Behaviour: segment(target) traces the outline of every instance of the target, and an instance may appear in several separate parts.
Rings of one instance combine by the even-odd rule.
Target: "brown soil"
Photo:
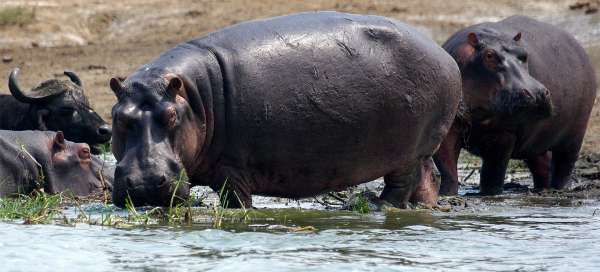
[[[536,17],[559,15],[571,11],[568,7],[578,1],[570,0],[547,0],[537,1],[503,0],[489,1],[469,0],[461,1],[433,0],[429,1],[419,0],[396,1],[390,0],[360,0],[339,1],[335,0],[305,1],[268,0],[262,1],[233,0],[227,1],[195,0],[168,1],[156,0],[136,0],[126,1],[104,0],[42,0],[38,1],[10,0],[0,2],[0,9],[24,7],[34,12],[36,18],[26,25],[0,25],[0,56],[4,60],[0,64],[0,78],[6,76],[15,67],[22,67],[22,86],[31,87],[41,81],[60,74],[66,68],[75,70],[83,80],[92,103],[105,119],[110,120],[110,109],[116,100],[107,86],[111,77],[128,74],[140,65],[149,61],[163,51],[181,42],[238,22],[302,11],[329,10],[383,15],[396,18],[412,24],[441,44],[455,30],[474,23],[499,19],[514,14],[523,14]],[[585,152],[597,152],[600,145],[600,112],[598,105],[594,111],[586,139]],[[6,87],[0,89],[6,91]]]

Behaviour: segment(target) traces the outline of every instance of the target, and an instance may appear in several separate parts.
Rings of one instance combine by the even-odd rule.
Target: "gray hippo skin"
[[[501,194],[509,159],[523,159],[532,173],[535,189],[540,190],[550,188],[561,189],[568,185],[573,168],[578,156],[596,94],[596,81],[594,69],[584,50],[570,34],[551,25],[521,16],[514,16],[496,23],[484,23],[468,27],[454,34],[443,46],[456,60],[461,70],[463,85],[463,102],[467,112],[458,117],[434,158],[442,177],[440,193],[452,195],[458,192],[457,159],[462,148],[482,158],[481,181],[481,195]]]
[[[115,173],[113,202],[122,207],[128,194],[136,205],[167,205],[176,187],[178,197],[185,198],[190,191],[187,185],[176,186],[174,181],[184,166],[192,185],[207,185],[217,191],[224,187],[229,207],[251,207],[251,194],[295,198],[307,197],[333,190],[339,190],[384,176],[386,186],[380,198],[395,206],[406,207],[409,201],[436,202],[437,189],[431,178],[431,157],[452,123],[460,98],[460,74],[455,62],[443,49],[411,27],[389,18],[329,12],[311,12],[242,23],[178,45],[137,70],[123,81],[113,77],[110,84],[119,101],[113,108],[113,150],[118,162]]]
[[[111,183],[112,177],[110,173],[106,173],[103,182],[100,176],[103,165],[102,161],[90,155],[90,147],[84,143],[76,143],[65,140],[62,132],[34,131],[10,131],[0,130],[0,197],[18,194],[28,194],[37,189],[42,189],[47,193],[69,192],[76,196],[85,196],[102,191],[103,188],[111,189]]]
[[[62,131],[67,139],[71,141],[88,143],[92,149],[92,153],[97,154],[101,151],[97,145],[110,142],[111,137],[111,128],[91,107],[85,95],[81,79],[72,71],[63,72],[70,80],[51,79],[43,82],[38,86],[28,91],[23,90],[18,83],[19,68],[15,68],[9,76],[9,89],[12,95],[6,95],[0,94],[0,129],[21,131],[23,130]]]

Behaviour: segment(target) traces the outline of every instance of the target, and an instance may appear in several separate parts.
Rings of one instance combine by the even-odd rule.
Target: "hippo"
[[[84,143],[76,143],[65,140],[63,132],[39,131],[14,131],[0,130],[0,197],[18,194],[29,194],[36,190],[42,190],[47,193],[55,193],[64,192],[71,193],[76,196],[85,196],[99,192],[103,190],[112,188],[112,177],[110,173],[103,171],[103,161],[91,155],[89,146]]]
[[[113,127],[112,150],[117,160],[113,193],[113,203],[123,207],[127,196],[136,205],[168,205],[171,200],[188,197],[190,185],[204,185],[222,193],[222,204],[231,207],[251,207],[251,195],[302,198],[370,181],[383,176],[386,185],[380,197],[383,205],[406,207],[412,202],[435,203],[438,189],[430,174],[433,166],[431,157],[452,124],[460,99],[460,73],[455,62],[442,48],[410,26],[389,18],[330,12],[309,12],[241,23],[177,45],[122,80],[112,77],[110,85],[118,100],[112,109]],[[182,173],[188,174],[189,183],[181,182]]]
[[[564,189],[570,182],[570,177],[580,150],[597,89],[594,69],[585,51],[571,35],[555,26],[522,16],[512,16],[496,23],[482,23],[462,29],[450,37],[442,46],[457,61],[462,77],[463,95],[460,112],[434,158],[442,177],[440,194],[455,195],[458,191],[457,161],[462,147],[482,159],[480,190],[481,195],[493,195],[502,193],[506,170],[510,159],[523,159],[533,176],[534,190],[552,189]]]
[[[15,68],[9,76],[9,89],[12,95],[0,94],[0,129],[9,130],[39,130],[62,131],[67,139],[71,141],[89,143],[92,153],[96,154],[100,153],[99,145],[110,142],[111,137],[111,127],[91,108],[87,98],[84,93],[82,82],[75,72],[69,71],[63,72],[71,81],[54,79],[44,81],[38,86],[29,91],[25,91],[20,88],[17,80],[19,69]]]

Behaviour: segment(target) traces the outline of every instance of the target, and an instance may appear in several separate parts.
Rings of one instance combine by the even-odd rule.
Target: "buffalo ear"
[[[66,147],[66,145],[64,135],[62,131],[57,131],[53,141],[53,146],[55,151],[58,152],[63,151]]]
[[[167,93],[171,98],[175,99],[177,95],[179,95],[184,85],[182,79],[176,75],[171,74],[166,76],[167,81],[168,79]]]
[[[49,129],[47,129],[45,118],[49,115],[49,111],[46,109],[41,109],[37,111],[37,115],[38,129],[39,130],[45,131]]]
[[[513,40],[516,42],[518,42],[521,38],[522,35],[520,31],[519,33],[514,36]]]
[[[117,77],[115,77],[110,79],[110,87],[117,97],[119,97],[119,95],[122,91],[123,87],[121,78]]]
[[[472,32],[470,32],[469,34],[468,32],[467,38],[468,42],[471,46],[475,47],[479,45],[479,39],[476,33]]]

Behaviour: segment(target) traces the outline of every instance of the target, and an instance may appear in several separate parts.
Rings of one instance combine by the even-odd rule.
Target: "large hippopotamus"
[[[551,188],[560,189],[567,185],[580,149],[596,94],[596,81],[594,69],[584,50],[570,34],[554,26],[521,16],[513,16],[496,23],[483,23],[462,29],[448,39],[443,46],[458,63],[462,76],[464,114],[459,115],[434,158],[442,177],[440,192],[444,194],[456,194],[458,190],[457,161],[462,148],[482,158],[480,193],[484,195],[501,194],[509,159],[523,159],[532,173],[535,189]]]
[[[6,95],[0,94],[0,129],[9,130],[38,130],[63,131],[66,138],[71,141],[88,143],[92,149],[92,153],[96,154],[100,152],[98,145],[109,142],[111,138],[111,127],[91,108],[87,98],[84,93],[82,81],[73,71],[67,71],[63,72],[70,80],[51,79],[43,82],[38,86],[29,91],[22,90],[17,81],[19,69],[15,68],[9,76],[9,89],[12,95]]]
[[[385,188],[381,196],[383,203],[404,208],[411,201],[435,202],[437,190],[430,177],[432,164],[431,157],[450,127],[460,100],[460,74],[455,62],[443,49],[411,27],[389,18],[330,12],[310,12],[241,23],[176,46],[128,76],[125,81],[113,77],[109,84],[119,100],[113,108],[113,151],[118,162],[115,173],[113,200],[116,205],[123,206],[127,195],[137,205],[167,205],[173,196],[183,198],[189,194],[189,185],[207,185],[217,191],[222,190],[229,207],[251,207],[251,194],[296,198],[306,197],[332,190],[338,190],[384,176]],[[175,182],[184,166],[191,184]]]
[[[37,131],[12,131],[0,130],[0,197],[18,194],[28,194],[35,190],[43,189],[44,192],[49,193],[69,192],[77,196],[85,196],[102,191],[104,189],[111,189],[112,174],[103,171],[103,162],[95,157],[91,156],[89,146],[84,143],[76,143],[65,140],[63,132]]]

